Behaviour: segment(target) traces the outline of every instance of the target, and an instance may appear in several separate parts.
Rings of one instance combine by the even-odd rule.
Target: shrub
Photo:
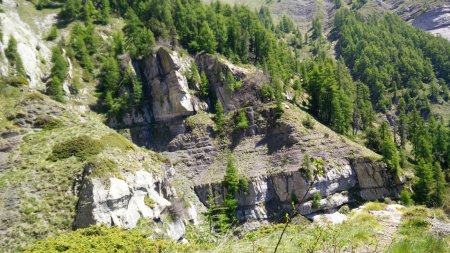
[[[320,193],[315,193],[313,196],[312,204],[312,208],[315,209],[319,209],[320,207],[320,202],[322,198],[322,197]]]
[[[48,35],[47,35],[45,39],[48,41],[52,41],[56,39],[58,36],[58,31],[57,27],[53,26],[50,31]]]
[[[262,97],[265,99],[270,100],[274,100],[275,98],[275,92],[273,88],[270,84],[263,84],[262,88],[261,89]]]
[[[248,179],[246,177],[242,177],[240,178],[239,179],[239,189],[245,194],[243,195],[248,195],[249,185]]]
[[[108,228],[105,226],[94,226],[87,228],[79,229],[75,231],[55,237],[52,237],[37,243],[31,247],[25,249],[25,252],[108,252],[167,252],[168,247],[174,247],[168,242],[148,239],[149,234],[143,233],[136,230],[126,230],[118,228]]]
[[[344,214],[349,214],[351,210],[350,209],[348,205],[346,205],[342,206],[339,210],[339,213]]]
[[[153,209],[154,207],[155,209],[156,203],[152,198],[151,198],[147,196],[146,197],[145,195],[144,200],[145,205]]]
[[[237,117],[237,122],[236,127],[239,129],[247,129],[249,126],[249,122],[245,112],[244,111],[240,111]]]
[[[42,116],[38,116],[36,120],[36,126],[41,128],[47,130],[58,128],[63,126],[63,122],[57,118],[51,116],[45,115],[40,115]]]
[[[68,158],[73,156],[78,158],[82,160],[85,160],[90,157],[99,154],[104,148],[101,142],[92,138],[88,136],[83,135],[83,136],[76,137],[61,143],[54,145],[52,153],[49,159],[55,161]]]
[[[402,190],[400,197],[400,201],[401,201],[403,205],[408,206],[410,206],[414,204],[414,201],[413,201],[411,193],[409,191],[404,189],[405,190]]]
[[[311,115],[310,117],[309,115],[305,117],[302,122],[303,126],[307,128],[312,130],[312,128],[313,130],[315,126],[315,122],[312,120]]]

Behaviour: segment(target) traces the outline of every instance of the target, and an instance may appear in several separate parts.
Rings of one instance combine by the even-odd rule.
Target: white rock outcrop
[[[44,84],[41,79],[45,77],[50,69],[51,59],[50,61],[51,51],[43,41],[38,32],[33,31],[29,24],[23,21],[19,15],[17,9],[17,1],[11,0],[3,0],[2,8],[4,8],[4,11],[0,13],[0,19],[3,35],[3,40],[0,40],[0,51],[4,51],[8,44],[10,36],[13,36],[17,41],[17,45],[18,53],[22,59],[29,83],[31,88],[42,88]],[[8,75],[8,64],[0,64],[0,74],[4,75]],[[6,63],[7,61],[3,55],[0,61]],[[48,17],[54,22],[56,15]]]
[[[374,200],[382,199],[386,197],[396,197],[399,193],[402,187],[402,182],[398,177],[386,169],[383,164],[364,159],[351,160],[347,165],[332,167],[327,169],[324,175],[318,176],[318,180],[313,183],[310,191],[307,195],[304,203],[296,206],[298,212],[304,215],[315,213],[319,211],[325,211],[334,210],[339,207],[348,203],[355,201],[355,199]],[[238,210],[236,214],[240,220],[262,220],[274,218],[277,213],[292,209],[292,201],[301,200],[306,193],[310,183],[305,177],[301,171],[298,170],[262,176],[250,179],[247,193],[239,192],[236,197],[238,198]],[[211,189],[216,199],[221,202],[226,193],[221,182],[208,185],[199,185],[195,187],[197,195],[202,202],[206,205]],[[312,207],[312,196],[318,192],[322,197],[317,210]]]
[[[168,219],[164,220],[162,214],[166,212],[172,204],[162,194],[170,190],[160,188],[162,184],[160,180],[156,180],[148,171],[141,170],[134,173],[129,173],[122,179],[111,177],[106,182],[99,179],[85,179],[81,187],[77,209],[77,213],[73,227],[86,227],[93,224],[106,224],[112,226],[117,226],[127,228],[132,228],[136,227],[140,219],[151,219],[163,223],[165,229],[164,233],[174,240],[182,239],[185,233],[184,221],[180,218]]]
[[[147,89],[150,92],[152,113],[155,121],[164,121],[183,116],[193,115],[195,112],[194,100],[190,93],[187,80],[183,72],[189,69],[190,62],[179,56],[177,52],[161,47],[153,54],[142,60],[141,67]]]

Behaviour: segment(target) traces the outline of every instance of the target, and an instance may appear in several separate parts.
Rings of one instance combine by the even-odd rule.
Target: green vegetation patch
[[[50,238],[44,241],[39,242],[33,246],[26,249],[24,252],[34,253],[41,252],[45,253],[54,252],[172,252],[177,246],[170,242],[165,241],[149,240],[149,234],[143,233],[136,230],[125,230],[117,228],[108,228],[104,226],[92,227],[84,229],[79,229],[73,232]]]
[[[448,243],[445,238],[441,238],[431,233],[429,229],[430,223],[428,219],[430,216],[434,216],[435,211],[420,206],[416,206],[408,209],[403,215],[402,220],[397,237],[387,252],[396,253],[406,252],[423,253],[433,252],[436,253],[446,253],[450,252],[450,248],[448,247]]]
[[[69,158],[73,156],[78,158],[82,160],[85,160],[90,157],[98,154],[103,151],[104,147],[101,141],[96,140],[86,135],[82,135],[60,143],[54,145],[51,156],[48,158],[53,161]]]

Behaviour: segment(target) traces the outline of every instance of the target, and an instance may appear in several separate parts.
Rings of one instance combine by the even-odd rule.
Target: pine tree
[[[76,19],[80,14],[80,10],[82,10],[82,5],[83,7],[82,0],[67,0],[64,5],[60,13],[60,17],[66,20],[71,21]]]
[[[197,42],[199,46],[199,49],[204,51],[208,53],[214,53],[217,47],[217,43],[213,32],[206,21],[204,21],[201,26],[198,38],[197,37]]]
[[[112,93],[112,94],[117,93],[120,82],[121,77],[119,65],[117,61],[112,57],[106,57],[103,61],[100,74],[100,86],[102,90],[106,93],[108,91]]]
[[[217,99],[215,106],[215,109],[216,113],[214,119],[216,126],[216,131],[220,133],[222,133],[224,129],[225,121],[224,117],[225,117],[224,113],[224,109],[220,99]]]
[[[126,42],[128,46],[128,50],[132,58],[139,59],[150,54],[155,43],[155,38],[153,34],[149,29],[145,27],[143,23],[132,9],[129,9],[126,14],[126,24],[123,30],[125,34],[126,38]]]
[[[17,76],[26,78],[26,72],[21,58],[18,52],[17,45],[17,40],[12,36],[10,36],[8,43],[8,45],[4,52],[5,52],[5,55],[9,62],[11,67],[14,67],[14,71],[11,71]]]
[[[203,98],[207,98],[209,94],[209,82],[206,75],[204,71],[202,71],[200,78],[201,80],[199,90],[199,95]]]
[[[277,107],[276,108],[277,112],[276,112],[278,116],[282,116],[281,115],[284,111],[283,104],[284,100],[283,91],[283,83],[277,78],[275,78],[275,99]]]
[[[111,9],[110,8],[110,1],[108,0],[101,0],[100,3],[100,10],[98,13],[98,19],[97,17],[98,22],[102,23],[103,24],[108,24],[109,22]]]
[[[97,11],[92,1],[93,0],[86,0],[84,4],[83,13],[83,19],[87,22],[93,22],[95,19],[97,15]]]
[[[234,224],[237,220],[236,216],[237,204],[237,200],[235,196],[239,189],[239,178],[237,169],[234,163],[234,159],[231,153],[228,156],[228,162],[224,179],[224,185],[226,189],[227,193],[224,200],[224,204],[226,208],[225,213],[228,219],[229,223]]]
[[[437,162],[435,162],[433,168],[433,174],[434,184],[433,191],[431,195],[431,200],[432,206],[439,207],[441,207],[444,203],[445,199],[447,195],[445,176],[442,170],[441,165]]]
[[[423,203],[429,203],[430,195],[432,191],[433,181],[433,173],[431,167],[431,165],[423,160],[419,160],[418,165],[417,167],[416,165],[416,176],[418,179],[414,186],[414,198],[416,202]]]
[[[313,32],[312,33],[312,37],[313,39],[317,39],[321,37],[322,37],[322,23],[320,19],[321,18],[315,17],[312,22],[312,28]]]
[[[395,146],[392,135],[386,123],[384,121],[380,127],[380,134],[382,139],[381,152],[383,157],[383,161],[387,164],[388,168],[398,173],[398,171],[400,167],[399,163],[400,161],[397,148]]]

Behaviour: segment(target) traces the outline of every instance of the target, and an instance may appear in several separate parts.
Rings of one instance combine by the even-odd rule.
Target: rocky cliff
[[[285,104],[285,112],[281,118],[277,118],[273,105],[268,105],[261,94],[261,85],[270,81],[260,70],[237,66],[216,56],[203,53],[196,56],[195,61],[200,72],[204,72],[208,78],[210,93],[223,104],[228,113],[225,137],[218,138],[214,130],[214,123],[208,113],[194,110],[195,92],[188,87],[184,74],[189,61],[184,61],[175,53],[161,47],[157,53],[145,60],[140,70],[146,80],[147,94],[152,105],[153,115],[165,115],[154,117],[155,121],[147,126],[139,125],[127,129],[128,134],[135,143],[167,155],[174,165],[176,187],[189,199],[195,203],[198,210],[204,210],[211,190],[219,203],[225,194],[221,183],[225,173],[226,157],[229,150],[234,156],[241,176],[249,180],[247,195],[242,192],[236,197],[240,200],[238,215],[241,220],[256,219],[271,219],[291,207],[292,197],[301,199],[310,183],[301,171],[301,163],[305,156],[324,159],[326,166],[326,173],[313,183],[312,190],[307,197],[308,201],[299,207],[299,212],[303,214],[334,210],[343,205],[365,200],[375,200],[387,197],[397,197],[402,187],[402,180],[395,174],[387,170],[376,154],[338,135],[313,119],[313,129],[307,128],[301,123],[309,116],[295,105]],[[247,129],[235,129],[235,119],[238,111],[244,111],[249,123]],[[324,197],[318,210],[312,208],[310,198],[317,192]],[[225,77],[231,73],[236,82],[241,82],[241,86],[233,90]]]
[[[342,206],[352,204],[359,201],[378,200],[398,195],[402,184],[401,180],[386,169],[382,163],[366,159],[355,159],[344,165],[331,167],[314,182],[309,181],[302,170],[276,173],[250,178],[247,192],[242,191],[237,194],[238,204],[238,217],[241,221],[274,219],[278,216],[283,216],[286,211],[292,210],[292,202],[303,198],[312,183],[311,191],[307,195],[303,204],[296,206],[298,214],[307,215],[317,212],[334,212]],[[226,193],[221,181],[207,184],[202,184],[195,187],[196,192],[202,202],[207,205],[211,193],[219,204],[221,203]],[[323,197],[318,208],[314,210],[311,199],[317,192]]]
[[[2,29],[2,33],[3,37],[0,41],[0,50],[3,51],[7,47],[10,37],[14,37],[17,41],[18,52],[23,62],[29,83],[31,87],[41,89],[45,87],[41,79],[45,79],[50,69],[50,64],[51,52],[49,48],[50,44],[42,39],[56,20],[56,14],[48,15],[43,16],[37,13],[33,15],[23,17],[23,8],[21,4],[28,5],[32,4],[27,2],[22,3],[12,0],[4,0],[2,6],[4,9],[0,14],[0,22]],[[0,57],[0,74],[4,75],[8,75],[8,63],[3,53]]]

